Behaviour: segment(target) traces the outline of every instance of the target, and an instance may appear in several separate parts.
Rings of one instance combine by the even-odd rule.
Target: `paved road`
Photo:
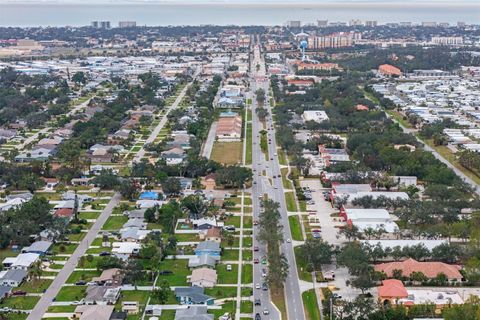
[[[14,146],[17,150],[21,150],[23,149],[29,144],[35,141],[39,138],[40,134],[45,135],[49,133],[49,132],[52,128],[49,126],[47,127],[42,129],[36,133],[26,139],[23,143]],[[65,115],[68,117],[76,113],[82,109],[86,108],[91,99],[88,99],[88,100],[82,103],[77,105]]]
[[[112,212],[113,208],[117,206],[121,198],[120,193],[115,193],[115,194],[100,215],[72,255],[65,264],[52,283],[31,312],[26,320],[41,320],[50,305],[77,265],[79,258],[85,254],[88,248],[93,241]]]
[[[472,187],[479,196],[480,194],[480,186],[473,180],[469,177],[465,175],[462,171],[457,168],[442,156],[434,149],[428,145],[417,136],[414,130],[404,127],[401,123],[397,121],[392,117],[391,117],[387,113],[387,117],[389,117],[394,121],[399,124],[399,125],[405,133],[408,133],[414,135],[417,141],[422,144],[425,150],[432,153],[434,157],[446,165],[455,172],[455,174],[461,178],[461,179]]]
[[[163,115],[161,120],[151,133],[145,142],[132,161],[133,163],[137,163],[141,161],[145,154],[144,146],[148,144],[153,143],[160,132],[166,124],[168,120],[168,114],[173,110],[177,108],[184,97],[188,89],[193,82],[193,80],[187,84],[175,100],[172,105],[167,108],[165,114]],[[194,80],[198,74],[197,72],[194,77]]]
[[[253,144],[253,157],[252,170],[254,170],[254,182],[253,191],[254,219],[258,219],[259,207],[259,196],[265,193],[273,200],[279,203],[281,216],[281,224],[284,226],[283,231],[285,239],[291,239],[291,235],[287,213],[284,190],[281,175],[280,165],[278,159],[274,124],[271,115],[271,107],[268,100],[267,98],[265,107],[269,110],[269,115],[266,120],[266,126],[268,129],[268,139],[272,139],[268,146],[269,159],[265,160],[264,155],[261,151],[260,146],[260,137],[258,133],[261,129],[261,124],[254,110],[252,120]],[[293,320],[301,320],[305,319],[303,304],[298,278],[298,275],[292,243],[284,242],[280,247],[281,252],[284,253],[289,265],[289,273],[285,282],[285,293],[288,319]],[[265,76],[265,63],[260,53],[258,45],[254,51],[253,72],[257,71],[255,65],[260,64],[260,68],[254,76],[261,77]],[[269,89],[269,80],[265,81],[252,81],[251,90],[255,91],[259,88],[263,88],[268,95]],[[254,273],[254,278],[255,284],[261,278],[261,267],[255,264]],[[260,252],[256,253],[256,257],[262,256],[265,252],[265,248],[260,247]],[[272,320],[281,318],[272,314],[272,309],[270,309]],[[267,171],[266,177],[259,176],[263,170]],[[263,305],[263,300],[269,298],[260,293]],[[253,108],[256,108],[256,99],[253,99]],[[259,308],[255,307],[255,312],[259,312]]]
[[[202,156],[209,159],[212,151],[216,136],[216,132],[218,121],[217,123],[216,121],[212,123],[208,136],[204,144],[202,152]]]

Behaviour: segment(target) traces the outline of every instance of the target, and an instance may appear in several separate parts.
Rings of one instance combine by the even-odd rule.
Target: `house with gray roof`
[[[42,256],[46,254],[53,243],[49,241],[36,241],[29,246],[22,249],[22,253],[36,253]]]
[[[177,287],[174,292],[178,302],[183,305],[183,304],[192,305],[190,304],[201,305],[214,305],[214,298],[204,294],[204,287]]]
[[[208,314],[207,311],[207,307],[205,306],[189,306],[188,308],[184,309],[177,309],[175,315],[175,320],[214,320],[214,315],[212,314]]]
[[[188,264],[189,269],[190,268],[196,268],[205,267],[214,269],[217,262],[220,258],[219,256],[214,256],[206,254],[201,254],[203,255],[194,256],[190,257]]]
[[[0,286],[0,303],[4,299],[9,296],[12,290],[12,287],[8,286]]]
[[[203,255],[220,256],[221,252],[220,244],[218,242],[210,241],[201,241],[197,246],[195,250],[195,255],[199,256]]]
[[[0,285],[3,286],[16,287],[20,286],[27,276],[27,271],[22,269],[11,269],[4,272],[4,273],[0,278]]]

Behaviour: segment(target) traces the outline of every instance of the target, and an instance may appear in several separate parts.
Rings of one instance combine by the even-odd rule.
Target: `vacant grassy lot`
[[[56,298],[56,301],[78,301],[85,297],[85,291],[87,287],[85,286],[65,286],[67,287],[62,287],[58,294]]]
[[[225,264],[218,264],[216,268],[217,271],[218,281],[219,284],[236,284],[238,279],[238,265],[236,264],[232,264],[232,269],[231,271],[227,271],[227,265]]]
[[[244,264],[242,268],[242,284],[248,284],[253,282],[253,266],[250,264]]]
[[[294,240],[301,241],[305,240],[303,238],[300,222],[300,221],[298,216],[289,216],[289,223],[292,236],[293,241]]]
[[[81,280],[90,281],[91,281],[93,277],[95,277],[99,276],[101,272],[99,271],[74,271],[67,280],[66,284],[67,283],[75,283]]]
[[[295,212],[297,211],[297,207],[295,202],[294,193],[292,192],[286,192],[285,195],[286,204],[288,212],[289,211]]]
[[[168,270],[173,272],[173,274],[167,275],[159,275],[157,284],[159,284],[161,280],[166,279],[171,286],[187,286],[187,281],[186,277],[192,273],[188,268],[188,259],[177,259],[175,260],[171,259],[167,259],[163,261],[162,260],[159,270],[164,271]]]
[[[221,163],[230,165],[234,164],[241,163],[242,159],[243,142],[239,141],[237,142],[215,142],[212,149],[211,158],[213,160]]]
[[[128,217],[126,216],[110,216],[105,223],[102,228],[104,230],[117,230],[121,229],[124,224],[128,221]]]
[[[18,286],[18,290],[27,292],[28,293],[41,293],[48,288],[53,280],[49,279],[40,279],[36,280],[32,280],[24,282],[19,288]]]
[[[247,125],[246,134],[246,152],[245,159],[246,165],[248,165],[252,163],[252,126],[249,122]]]
[[[309,290],[302,293],[302,298],[306,315],[306,319],[311,320],[316,320],[320,319],[320,312],[317,301],[316,296],[314,289]]]
[[[0,302],[0,307],[9,307],[13,309],[24,310],[29,310],[33,309],[36,304],[40,298],[41,297],[33,296],[13,296],[6,299],[1,303]]]

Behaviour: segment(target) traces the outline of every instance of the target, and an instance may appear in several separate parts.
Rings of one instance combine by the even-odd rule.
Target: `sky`
[[[413,4],[418,3],[418,4],[439,3],[451,4],[453,5],[459,3],[471,3],[478,4],[480,0],[0,0],[0,3],[20,4],[23,3],[57,3],[64,4],[75,3],[90,4],[121,3],[127,3],[131,4],[138,3],[192,3],[205,4],[222,3],[243,4],[241,3],[250,4],[292,4],[305,3],[309,4],[338,3],[383,3],[381,4],[397,3],[401,2]]]

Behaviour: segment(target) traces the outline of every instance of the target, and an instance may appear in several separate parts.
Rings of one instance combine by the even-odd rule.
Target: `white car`
[[[286,241],[287,243],[291,243],[291,239],[289,238],[287,238]]]
[[[261,287],[260,283],[257,283],[255,286],[256,289],[261,289]]]

